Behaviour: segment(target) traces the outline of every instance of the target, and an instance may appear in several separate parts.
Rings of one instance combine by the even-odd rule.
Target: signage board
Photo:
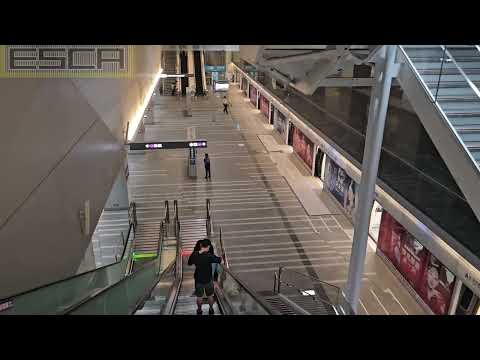
[[[154,150],[171,149],[194,148],[207,148],[207,140],[196,140],[194,141],[184,141],[162,142],[136,143],[129,143],[130,150]]]
[[[209,73],[218,72],[225,72],[226,68],[225,66],[215,66],[205,65],[205,72],[211,72]]]

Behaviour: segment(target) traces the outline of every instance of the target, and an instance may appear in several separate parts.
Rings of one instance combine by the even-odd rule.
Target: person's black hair
[[[211,243],[209,239],[202,239],[204,240],[200,240],[199,244],[201,248],[205,248],[211,245]]]
[[[200,244],[202,240],[198,240],[194,247],[193,251],[199,251],[200,249]]]
[[[207,158],[209,156],[207,152],[205,155]]]

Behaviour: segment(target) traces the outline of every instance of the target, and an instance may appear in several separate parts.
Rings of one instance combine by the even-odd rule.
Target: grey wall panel
[[[0,106],[1,112],[0,153],[4,159],[0,179],[0,230],[6,220],[25,199],[28,195],[56,165],[61,160],[65,154],[96,119],[96,114],[85,102],[71,80],[65,79],[1,79],[0,84]]]
[[[123,148],[119,145],[103,122],[97,121],[80,140],[55,169],[0,232],[0,274],[0,298],[75,274],[83,258],[90,241],[90,236],[84,236],[81,231],[79,215],[79,210],[83,208],[84,201],[89,199],[91,207],[92,231],[95,227],[125,154]]]
[[[257,53],[259,50],[259,46],[255,45],[241,45],[240,48],[240,58],[243,59],[248,62],[254,64],[256,63],[256,59]]]
[[[74,81],[82,93],[85,98],[105,123],[119,142],[123,142],[125,136],[124,132],[129,121],[133,118],[142,104],[153,79],[160,67],[161,51],[159,46],[133,46],[132,66],[134,67],[132,78],[106,79],[75,79]]]

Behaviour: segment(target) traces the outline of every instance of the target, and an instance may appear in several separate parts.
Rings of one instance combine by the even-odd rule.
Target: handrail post
[[[283,269],[283,267],[281,266],[279,266],[278,276],[277,285],[277,293],[280,293],[281,283],[281,276]]]
[[[438,93],[441,79],[442,74],[443,70],[443,65],[445,61],[446,50],[446,46],[444,46],[442,58],[442,62],[441,63],[439,76],[437,84],[436,92],[435,95],[434,102],[437,102]]]
[[[171,222],[169,220],[169,204],[168,200],[165,200],[166,215],[165,216],[165,222],[167,223]]]

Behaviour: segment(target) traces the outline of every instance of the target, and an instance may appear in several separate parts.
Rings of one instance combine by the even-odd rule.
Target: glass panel
[[[132,313],[139,301],[143,298],[154,283],[158,276],[156,270],[158,261],[146,264],[144,268],[130,275],[120,282],[81,305],[69,313],[72,315],[128,315]]]
[[[218,283],[228,303],[232,308],[232,315],[269,315],[268,311],[262,306],[258,302],[236,279],[227,272],[222,270],[224,269],[220,264],[220,274]]]
[[[68,308],[101,289],[112,285],[124,278],[126,268],[130,258],[130,245],[133,239],[133,230],[131,232],[125,253],[125,258],[121,261],[96,270],[80,274],[76,276],[17,296],[12,299],[13,303],[13,307],[0,313],[2,315],[31,315],[60,314]]]

